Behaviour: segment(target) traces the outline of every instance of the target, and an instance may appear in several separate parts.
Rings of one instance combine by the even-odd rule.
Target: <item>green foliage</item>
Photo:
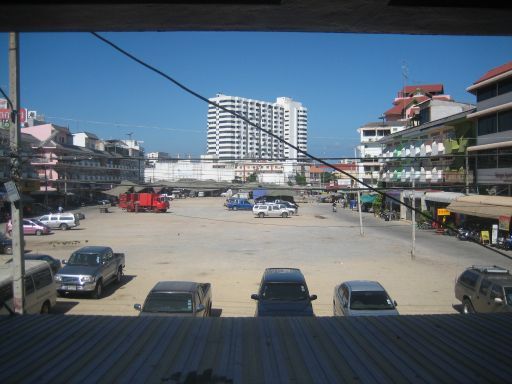
[[[383,199],[382,195],[377,195],[377,196],[373,202],[372,206],[375,214],[377,215],[380,213],[382,209]]]
[[[303,186],[307,184],[306,180],[306,176],[303,174],[296,173],[295,177],[295,181],[297,185],[299,185]]]
[[[253,173],[249,175],[247,179],[247,182],[256,182],[257,180],[257,174],[255,173]]]

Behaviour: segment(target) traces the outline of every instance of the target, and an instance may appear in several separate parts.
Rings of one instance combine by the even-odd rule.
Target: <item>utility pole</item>
[[[361,200],[360,197],[360,191],[358,188],[357,193],[357,200],[359,216],[360,226],[360,235],[363,236],[364,236],[364,232],[362,218]]]
[[[22,171],[21,156],[21,131],[19,115],[20,104],[19,85],[20,87],[19,70],[19,35],[16,31],[9,34],[9,76],[10,98],[12,105],[12,115],[10,133],[11,169],[11,180],[15,183],[19,192]],[[20,314],[24,314],[25,298],[25,288],[24,284],[25,276],[24,254],[22,216],[23,208],[21,198],[20,200],[11,202],[11,213],[13,252],[13,300],[14,312]]]
[[[414,260],[415,258],[415,252],[416,230],[415,209],[415,170],[413,167],[412,178],[412,183],[411,202],[412,211],[411,209],[412,234],[412,240],[411,255],[411,259]]]

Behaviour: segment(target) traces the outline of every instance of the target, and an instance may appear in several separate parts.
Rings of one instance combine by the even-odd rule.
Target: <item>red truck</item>
[[[169,207],[169,198],[160,194],[152,193],[126,193],[119,195],[119,207],[129,212],[147,211],[158,212],[166,212]]]

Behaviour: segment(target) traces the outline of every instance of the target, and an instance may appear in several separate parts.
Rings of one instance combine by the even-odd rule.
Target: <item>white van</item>
[[[73,213],[52,213],[45,215],[41,216],[38,220],[52,229],[56,229],[58,228],[64,230],[75,227],[79,225],[79,221]]]
[[[49,313],[52,307],[56,305],[57,293],[53,275],[50,265],[45,261],[25,260],[25,314]],[[5,303],[9,308],[13,309],[12,298],[13,300],[13,263],[0,265],[0,315],[6,315],[10,313],[1,303]]]

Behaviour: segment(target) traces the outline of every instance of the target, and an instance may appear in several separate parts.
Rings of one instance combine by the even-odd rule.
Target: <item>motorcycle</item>
[[[471,231],[469,229],[463,228],[462,227],[458,229],[457,234],[457,238],[462,241],[466,241],[470,240],[470,233]]]

